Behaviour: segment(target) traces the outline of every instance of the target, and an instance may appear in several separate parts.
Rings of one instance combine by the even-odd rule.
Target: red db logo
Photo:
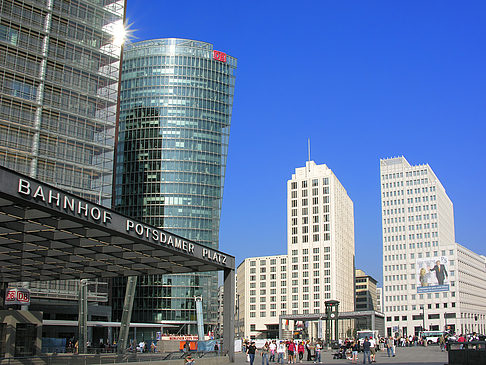
[[[218,51],[213,51],[213,59],[223,62],[226,62],[227,60],[227,55],[225,53]]]

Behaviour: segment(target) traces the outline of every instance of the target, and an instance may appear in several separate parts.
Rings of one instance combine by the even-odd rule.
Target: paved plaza
[[[379,351],[376,356],[376,364],[383,365],[393,364],[398,365],[418,364],[439,365],[447,364],[448,360],[448,356],[447,352],[441,352],[438,346],[429,346],[427,347],[401,347],[397,348],[397,352],[395,357],[388,357],[386,351]],[[351,364],[351,360],[339,359],[333,359],[332,354],[336,352],[329,350],[322,353],[322,364],[333,364],[337,365],[344,364]],[[246,356],[241,353],[235,353],[235,365],[250,365],[246,361]],[[261,365],[262,363],[260,354],[256,354],[254,365]],[[363,354],[361,351],[359,354],[358,364],[363,364]],[[313,362],[303,361],[302,364],[313,364]],[[287,365],[286,359],[283,365]],[[278,363],[270,363],[270,365],[276,364]]]

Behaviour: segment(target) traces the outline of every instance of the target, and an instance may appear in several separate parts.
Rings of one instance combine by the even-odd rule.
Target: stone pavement
[[[415,365],[419,364],[436,365],[443,365],[448,363],[448,356],[447,352],[441,352],[438,346],[430,346],[426,347],[398,347],[397,352],[395,357],[388,357],[386,351],[378,351],[376,357],[376,365],[387,365],[391,364],[400,365]],[[322,353],[322,364],[326,365],[331,364],[339,365],[344,364],[352,364],[350,360],[340,359],[333,359],[332,355],[336,351],[330,350]],[[246,361],[246,356],[241,353],[235,353],[235,365],[250,365]],[[254,365],[262,365],[261,355],[256,354]],[[358,364],[363,364],[363,354],[361,351],[359,354]],[[313,365],[313,362],[303,361],[303,364]],[[271,362],[270,365],[277,365],[279,364]],[[287,365],[286,360],[283,365]],[[299,365],[298,361],[295,365]]]

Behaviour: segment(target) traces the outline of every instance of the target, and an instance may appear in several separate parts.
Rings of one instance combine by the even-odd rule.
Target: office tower
[[[118,140],[114,197],[115,207],[119,212],[215,249],[219,247],[219,226],[235,81],[236,59],[222,52],[214,50],[212,44],[192,40],[171,38],[150,40],[129,44],[124,48],[121,82],[120,114],[117,133]],[[160,275],[141,278],[138,284],[131,321],[140,322],[165,323],[175,325],[174,332],[197,334],[194,296],[202,295],[207,333],[217,325],[217,293],[218,281],[216,273],[212,274]],[[124,295],[124,286],[120,280],[115,280],[113,290],[114,319],[120,319]]]
[[[486,289],[484,285],[485,270],[484,257],[474,253],[455,243],[453,205],[441,183],[428,164],[411,166],[403,156],[380,160],[383,239],[383,300],[387,334],[416,335],[423,329],[432,330],[443,330],[447,328],[460,332],[473,328],[485,328],[486,308]],[[476,321],[469,320],[476,317]]]
[[[379,311],[378,307],[379,307],[377,288],[377,281],[372,276],[368,275],[362,270],[356,268],[355,273],[355,284],[356,306],[356,312],[369,311]],[[355,322],[355,330],[369,330],[373,327],[369,317],[365,317],[363,318],[357,318]]]
[[[377,282],[372,276],[368,275],[362,270],[356,269],[355,273],[356,291],[356,311],[368,311],[373,310],[377,311],[378,304],[377,289]]]
[[[247,258],[237,269],[237,301],[239,305],[240,321],[244,321],[244,336],[252,338],[268,334],[278,336],[279,316],[289,314],[317,314],[325,312],[324,301],[329,300],[339,300],[339,312],[353,312],[355,308],[354,257],[354,222],[353,203],[342,185],[332,171],[325,165],[317,165],[312,161],[307,161],[305,167],[297,168],[287,184],[287,221],[288,227],[287,246],[288,250],[286,255]],[[340,332],[343,337],[353,325],[352,320],[341,320]],[[309,336],[317,338],[317,326],[308,327]]]
[[[61,0],[39,1],[18,1],[0,0],[0,164],[73,193],[84,198],[107,205],[111,203],[114,142],[121,45],[118,37],[123,26],[124,12],[124,1],[96,0],[73,1]],[[63,312],[69,304],[74,308],[69,314],[64,313],[63,319],[77,319],[77,298],[79,285],[78,281],[57,281],[41,283],[31,283],[32,309],[38,308],[36,303],[41,303],[43,312],[53,312],[50,318],[55,320],[60,304],[53,304],[52,309],[47,307],[56,298],[63,301]],[[89,298],[96,302],[107,302],[107,285],[95,284]]]
[[[307,161],[305,167],[297,168],[287,184],[287,243],[289,258],[289,274],[293,283],[302,289],[297,293],[293,293],[289,299],[292,312],[317,313],[324,311],[323,305],[324,301],[332,299],[340,301],[339,311],[353,311],[355,307],[354,294],[354,258],[355,254],[354,239],[354,212],[353,203],[343,186],[332,171],[325,165],[317,165],[312,161]]]

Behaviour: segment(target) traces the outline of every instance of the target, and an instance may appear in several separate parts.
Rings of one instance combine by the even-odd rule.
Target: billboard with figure
[[[449,291],[449,277],[448,258],[444,256],[439,257],[419,259],[416,260],[417,293],[427,293],[432,292]]]

